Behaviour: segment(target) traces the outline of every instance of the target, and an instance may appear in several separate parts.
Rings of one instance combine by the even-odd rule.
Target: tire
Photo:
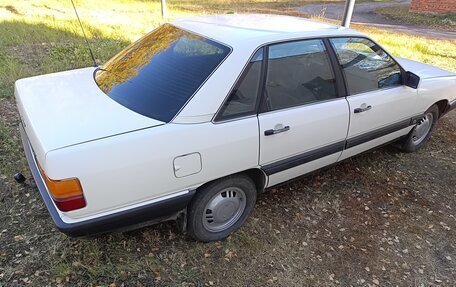
[[[409,153],[418,151],[425,143],[429,138],[432,132],[439,117],[439,110],[437,106],[433,104],[424,114],[424,116],[410,132],[407,136],[402,142],[400,146],[401,150]]]
[[[188,208],[188,215],[187,230],[190,236],[196,240],[206,242],[215,241],[224,239],[242,226],[252,211],[256,203],[257,193],[254,182],[247,175],[234,175],[210,183],[198,189]]]

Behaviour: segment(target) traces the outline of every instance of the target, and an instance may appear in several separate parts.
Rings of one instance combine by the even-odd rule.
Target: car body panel
[[[57,73],[18,80],[15,84],[17,105],[28,136],[34,148],[36,155],[43,166],[45,165],[45,154],[49,151],[134,130],[142,129],[163,124],[162,122],[140,115],[124,107],[107,97],[98,87],[93,79],[94,67]]]
[[[434,66],[427,64],[399,57],[395,57],[395,58],[403,68],[407,71],[411,71],[417,75],[422,79],[425,79],[439,77],[456,76],[456,74]]]
[[[448,104],[456,100],[456,74],[455,76],[435,77],[426,79],[422,79],[418,88],[417,106],[417,110],[423,112],[427,110],[430,106],[437,102],[442,101],[446,101]]]
[[[322,34],[343,29],[355,32],[354,30],[342,28],[336,25],[307,19],[281,15],[253,14],[220,14],[218,15],[212,15],[177,19],[172,21],[171,24],[178,26],[184,29],[198,33],[210,38],[224,43],[236,48],[246,47],[248,45],[258,46],[268,42],[286,38],[292,38],[298,35],[309,35],[315,33]]]
[[[99,222],[120,214],[133,214],[143,207],[159,208],[158,203],[180,198],[188,202],[197,188],[216,179],[253,169],[260,171],[265,186],[272,186],[331,164],[406,135],[414,126],[417,118],[436,102],[449,103],[445,110],[456,107],[456,75],[428,65],[397,58],[402,68],[420,76],[421,80],[417,90],[404,86],[380,90],[346,97],[341,93],[337,99],[223,121],[214,123],[214,117],[238,80],[249,60],[259,48],[274,43],[300,39],[345,36],[366,36],[351,29],[285,16],[257,15],[218,15],[176,20],[171,24],[231,46],[232,52],[180,111],[170,123],[165,123],[136,114],[112,100],[98,89],[92,75],[94,67],[19,80],[16,84],[16,99],[25,129],[22,134],[24,145],[28,151],[27,159],[36,178],[40,179],[32,153],[42,164],[47,176],[53,179],[63,179],[77,177],[80,181],[87,203],[86,207],[68,212],[58,211],[47,196],[46,204],[54,216],[58,216],[56,223],[64,231],[97,221],[94,226],[103,226]],[[287,132],[265,137],[264,130],[290,126]],[[355,115],[353,109],[363,105],[372,105],[372,109],[364,113]],[[40,191],[46,199],[46,187],[40,184]],[[336,81],[343,86],[344,77],[337,77]]]
[[[218,109],[229,93],[234,84],[241,74],[242,68],[260,47],[273,43],[302,39],[349,35],[363,35],[356,31],[333,25],[296,17],[258,14],[241,15],[219,15],[185,18],[172,21],[171,24],[196,33],[200,33],[209,38],[225,43],[233,48],[232,53],[213,74],[173,120],[176,123],[199,123],[211,120]],[[280,22],[289,24],[279,26]],[[290,26],[292,30],[285,32]],[[200,29],[202,24],[205,30]],[[262,25],[258,25],[258,20]]]
[[[406,86],[397,87],[368,92],[347,97],[350,110],[350,127],[348,133],[348,139],[395,123],[405,118],[409,118],[417,114],[416,107],[417,90],[411,88]],[[358,113],[353,112],[357,108],[366,107],[371,105],[371,109],[364,112]]]
[[[297,171],[315,170],[319,165],[319,159],[307,163],[299,164],[306,161],[305,159],[299,160],[296,156],[315,150],[319,148],[339,142],[344,141],[346,137],[349,123],[348,106],[347,102],[344,97],[334,100],[290,108],[266,113],[259,115],[260,145],[260,156],[259,161],[260,165],[264,167],[282,161],[282,165],[288,169],[288,171],[275,172],[271,174],[265,169],[270,178],[269,186],[294,178]],[[342,146],[333,156],[321,159],[326,165],[336,162],[342,151]],[[290,127],[288,131],[273,135],[265,135],[266,130],[282,128],[286,126]],[[289,169],[286,159],[287,159],[301,166],[297,169]]]
[[[44,181],[41,175],[29,141],[22,124],[20,124],[19,128],[26,158],[31,172],[41,196],[57,228],[61,231],[71,236],[86,236],[101,233],[108,230],[123,228],[127,230],[137,227],[159,222],[169,218],[175,219],[176,213],[183,209],[190,201],[195,191],[191,190],[184,191],[172,194],[138,204],[132,205],[127,208],[120,208],[113,211],[85,217],[83,221],[79,221],[68,217],[58,209],[51,197]]]
[[[147,201],[177,192],[194,189],[208,181],[251,168],[258,168],[258,125],[256,117],[251,117],[240,121],[236,121],[219,124],[208,123],[191,125],[175,124],[169,124],[120,135],[52,151],[47,154],[47,173],[49,177],[58,178],[67,178],[77,174],[82,186],[87,203],[85,208],[65,213],[67,217],[75,219],[112,210]],[[200,172],[182,177],[176,178],[174,171],[174,158],[193,153],[200,153],[202,167]],[[238,156],[242,151],[242,157]],[[90,162],[90,168],[86,167]]]
[[[361,153],[365,151],[370,150],[383,144],[391,142],[409,133],[414,126],[410,124],[410,126],[400,129],[391,133],[386,134],[386,135],[375,138],[360,144],[350,148],[346,148],[339,159],[341,161]]]

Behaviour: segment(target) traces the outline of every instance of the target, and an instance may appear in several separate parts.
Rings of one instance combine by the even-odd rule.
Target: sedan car
[[[117,229],[134,228],[165,220],[174,220],[196,240],[207,241],[223,239],[242,225],[253,210],[258,194],[267,188],[340,161],[383,144],[394,142],[405,152],[415,152],[426,142],[438,119],[456,106],[456,74],[425,64],[394,57],[369,37],[356,31],[338,26],[294,17],[269,15],[215,15],[175,20],[156,29],[129,46],[100,67],[86,68],[18,80],[15,85],[15,95],[21,118],[20,130],[28,163],[41,195],[58,229],[72,236],[84,236]]]

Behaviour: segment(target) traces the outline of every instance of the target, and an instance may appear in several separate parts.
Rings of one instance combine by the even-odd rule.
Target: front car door
[[[348,93],[347,98],[350,109],[350,125],[348,133],[346,148],[340,159],[341,160],[384,143],[388,142],[408,133],[413,128],[412,124],[416,121],[416,103],[417,91],[403,84],[403,71],[396,61],[374,42],[368,39],[359,37],[342,37],[329,39],[335,51],[342,71],[344,75]]]
[[[341,88],[340,81],[336,81],[337,70],[333,69],[325,42],[320,39],[311,39],[270,45],[265,50],[265,85],[263,91],[262,111],[258,115],[260,138],[260,152],[259,163],[269,177],[268,187],[336,162],[340,156],[344,147],[349,123],[349,112],[348,105]]]

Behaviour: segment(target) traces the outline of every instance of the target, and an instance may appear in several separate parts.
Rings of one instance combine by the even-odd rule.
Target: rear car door
[[[375,43],[369,39],[358,37],[340,37],[329,39],[336,53],[339,64],[344,76],[348,93],[347,98],[350,109],[350,125],[347,140],[346,149],[341,156],[341,160],[366,150],[395,139],[411,130],[415,116],[417,91],[403,84],[403,71],[394,59]]]
[[[339,82],[335,79],[341,77],[333,68],[327,48],[328,44],[321,39],[311,39],[270,45],[265,51],[265,68],[262,106],[258,115],[260,139],[260,150],[259,163],[269,177],[268,187],[333,163],[337,161],[344,147],[349,123],[349,112],[348,105]]]

